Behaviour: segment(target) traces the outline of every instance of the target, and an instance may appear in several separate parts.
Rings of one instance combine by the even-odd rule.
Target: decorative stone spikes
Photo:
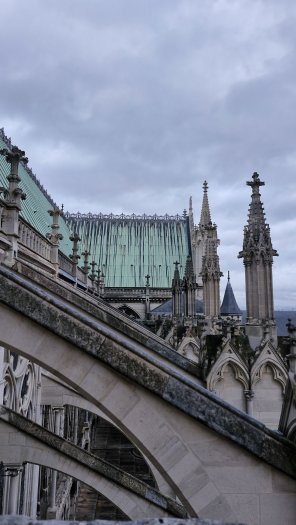
[[[195,277],[193,267],[192,258],[189,256],[188,255],[186,262],[185,270],[184,279],[187,283],[195,283]]]
[[[59,231],[60,227],[59,226],[59,218],[62,214],[61,210],[57,208],[51,210],[47,210],[52,219],[52,223],[51,226],[52,232],[47,234],[47,237],[51,243],[51,261],[55,268],[56,276],[58,273],[59,262],[58,257],[58,251],[60,242],[63,238],[63,235]]]
[[[89,262],[90,251],[86,250],[81,254],[83,257],[83,264],[82,271],[87,275],[90,269]]]
[[[204,181],[203,186],[203,192],[204,190],[203,199],[201,213],[199,226],[204,227],[210,226],[212,224],[210,211],[208,199],[208,185],[207,181]]]
[[[181,316],[182,310],[182,305],[181,301],[182,295],[182,283],[178,267],[180,263],[176,261],[174,264],[175,264],[175,268],[174,275],[172,282],[172,312],[174,317],[178,317]]]
[[[98,294],[100,294],[101,277],[101,271],[98,267],[96,274],[96,277],[95,282]]]
[[[185,272],[182,284],[184,292],[184,313],[185,317],[193,317],[195,314],[195,308],[196,292],[197,286],[196,279],[193,268],[192,258],[188,255],[186,262]]]
[[[70,240],[73,244],[72,249],[72,255],[71,253],[70,257],[72,260],[72,273],[75,278],[77,277],[77,267],[80,256],[78,253],[79,250],[78,245],[81,239],[77,233],[75,232],[72,236],[71,234]]]
[[[25,156],[25,152],[19,149],[15,146],[12,146],[11,151],[5,148],[0,150],[0,154],[4,155],[7,161],[10,165],[10,172],[7,177],[8,183],[8,188],[0,188],[0,189],[4,196],[4,205],[5,209],[1,218],[1,223],[3,219],[3,229],[10,243],[10,247],[7,253],[6,264],[12,266],[14,263],[17,256],[18,249],[19,213],[21,209],[21,200],[26,200],[26,195],[19,186],[21,179],[18,172],[20,161],[25,164],[29,161]]]
[[[150,276],[148,273],[145,277],[146,281],[145,286],[145,316],[146,320],[150,320],[151,317],[150,312]]]
[[[194,218],[193,211],[192,200],[192,196],[190,196],[189,201],[189,216],[188,214],[189,219],[189,223],[190,233],[192,237],[194,230]]]
[[[49,215],[52,217],[52,222],[51,226],[52,232],[47,235],[47,237],[51,242],[54,245],[59,246],[59,241],[63,239],[63,235],[59,233],[60,226],[59,225],[59,218],[62,214],[61,210],[57,208],[50,210],[48,210]]]
[[[4,191],[4,195],[6,206],[10,208],[14,208],[20,211],[21,209],[21,200],[25,200],[26,196],[22,191],[18,184],[21,180],[18,172],[19,168],[19,164],[21,161],[25,164],[27,164],[28,160],[25,156],[25,152],[19,149],[15,146],[13,146],[11,151],[4,149],[0,150],[0,154],[4,155],[7,161],[11,165],[10,174],[6,177],[9,183],[8,188]]]
[[[84,276],[84,281],[87,286],[87,282],[88,274],[90,269],[89,260],[90,253],[88,250],[84,250],[86,251],[82,252],[83,260],[83,265],[82,269]]]
[[[172,288],[179,287],[181,284],[181,280],[179,271],[178,267],[180,263],[176,261],[174,264],[175,266],[174,276],[172,282]]]
[[[90,264],[91,273],[90,273],[89,277],[92,283],[92,287],[94,290],[96,275],[95,267],[97,266],[97,264],[93,259],[92,262]]]
[[[243,259],[245,267],[246,292],[247,306],[247,321],[260,323],[265,320],[274,320],[272,269],[273,257],[278,255],[272,246],[269,225],[266,223],[264,209],[260,199],[260,187],[265,184],[260,179],[259,175],[255,172],[252,177],[252,180],[246,183],[252,188],[251,202],[249,207],[248,222],[244,229],[243,248],[238,257]]]

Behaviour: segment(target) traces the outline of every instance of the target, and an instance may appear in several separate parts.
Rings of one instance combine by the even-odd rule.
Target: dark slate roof
[[[182,216],[164,216],[106,215],[78,214],[76,215],[68,215],[67,221],[69,228],[81,237],[80,249],[82,253],[86,248],[90,253],[90,261],[95,260],[99,269],[105,274],[105,286],[110,287],[143,287],[145,283],[145,275],[150,274],[150,287],[165,288],[170,288],[174,271],[174,262],[179,261],[182,273],[184,273],[187,257],[190,253],[188,219]]]
[[[229,280],[228,280],[222,304],[220,310],[221,315],[242,315],[242,312],[238,306],[234,295],[232,287]]]
[[[151,311],[152,314],[163,315],[173,314],[172,313],[172,299],[169,299]],[[202,314],[203,312],[203,304],[201,300],[196,299],[195,304],[196,305],[195,312],[197,314]]]

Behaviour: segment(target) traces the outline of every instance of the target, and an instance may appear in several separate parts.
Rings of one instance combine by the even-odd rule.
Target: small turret
[[[242,312],[238,306],[236,301],[232,287],[230,281],[230,274],[228,270],[228,280],[224,296],[220,310],[220,313],[222,317],[229,317],[234,318],[240,321],[242,316]]]

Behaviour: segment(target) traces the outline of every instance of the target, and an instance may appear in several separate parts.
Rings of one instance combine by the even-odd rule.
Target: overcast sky
[[[231,270],[231,281],[240,306],[244,306],[244,274],[242,261],[237,259],[250,200],[250,189],[244,184],[256,170],[266,183],[261,192],[274,246],[280,256],[274,263],[275,302],[278,308],[296,307],[295,231],[296,165],[296,30],[296,0],[1,0],[1,41],[0,124],[13,143],[26,150],[30,166],[58,204],[63,203],[69,212],[182,213],[192,195],[196,223],[199,219],[203,181],[207,179],[213,221],[217,223],[221,243],[220,250],[221,268],[225,275]],[[224,293],[225,277],[221,287]]]

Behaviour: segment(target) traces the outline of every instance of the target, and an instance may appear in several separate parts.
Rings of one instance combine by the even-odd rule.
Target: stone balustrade
[[[50,255],[51,245],[49,241],[36,231],[33,227],[28,225],[24,220],[19,220],[19,243],[34,252],[48,261],[50,261]]]

